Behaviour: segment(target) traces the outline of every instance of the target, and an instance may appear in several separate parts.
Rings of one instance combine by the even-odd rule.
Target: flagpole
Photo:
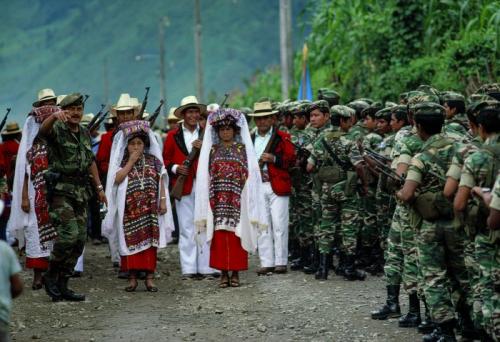
[[[304,43],[303,49],[302,52],[303,56],[302,57],[302,86],[301,90],[302,94],[302,99],[306,99],[307,97],[307,83],[306,85],[307,79],[307,66],[308,50],[307,43]]]

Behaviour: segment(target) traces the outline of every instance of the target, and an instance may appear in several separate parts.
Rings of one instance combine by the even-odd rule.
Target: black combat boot
[[[56,264],[51,261],[48,269],[43,276],[45,290],[49,297],[54,301],[58,301],[62,299],[62,295],[57,285],[58,280],[59,270]]]
[[[472,340],[477,339],[479,332],[474,328],[474,324],[472,321],[470,314],[472,310],[471,310],[470,306],[466,305],[464,300],[461,300],[457,306],[458,322],[458,326],[457,328],[462,339]]]
[[[319,253],[315,246],[315,244],[311,244],[309,247],[309,263],[304,265],[303,270],[304,273],[309,274],[313,274],[317,271],[319,264]]]
[[[377,243],[372,249],[371,259],[372,261],[371,265],[364,269],[370,274],[375,276],[384,273],[384,260],[383,251]]]
[[[353,255],[346,255],[346,264],[344,276],[345,279],[350,281],[359,280],[363,281],[366,277],[366,273],[362,270],[358,270],[355,266],[355,259]]]
[[[341,251],[339,251],[338,256],[338,263],[336,268],[335,266],[335,274],[339,276],[344,276],[345,274],[345,253]]]
[[[304,258],[307,252],[307,250],[306,246],[301,246],[297,243],[296,250],[291,253],[291,256],[290,269],[294,271],[302,270],[304,265]]]
[[[435,323],[432,321],[428,307],[424,297],[421,298],[425,308],[424,320],[421,323],[417,328],[418,332],[422,334],[429,334],[434,331],[437,327]]]
[[[381,320],[385,320],[389,318],[393,318],[401,316],[401,312],[399,304],[399,299],[400,285],[387,285],[387,298],[386,303],[379,309],[375,311],[372,311],[371,316],[372,319]]]
[[[423,342],[456,342],[455,331],[454,333],[455,324],[455,320],[450,320],[438,324],[438,327],[431,333],[423,336]]]
[[[78,294],[68,288],[68,282],[70,277],[69,277],[65,275],[60,275],[58,283],[58,287],[62,296],[63,300],[74,301],[85,301],[85,295],[81,294]]]
[[[401,317],[398,321],[398,326],[404,328],[413,328],[418,327],[421,322],[420,309],[420,304],[417,293],[413,293],[409,295],[409,310],[407,314]]]
[[[315,279],[320,280],[327,280],[328,276],[329,269],[329,265],[331,260],[331,254],[321,253],[319,256],[319,266],[317,271],[315,274]]]

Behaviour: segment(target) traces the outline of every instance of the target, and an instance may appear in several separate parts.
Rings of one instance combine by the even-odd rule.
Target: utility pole
[[[194,33],[195,55],[196,75],[196,84],[197,94],[198,100],[202,102],[204,98],[203,75],[201,44],[201,33],[202,29],[201,24],[200,0],[194,0],[194,16],[195,20]]]
[[[283,100],[288,98],[288,93],[292,82],[293,74],[292,47],[292,7],[289,0],[280,0],[280,46],[281,68],[281,96]]]
[[[281,90],[283,100],[288,98],[291,81],[293,77],[292,45],[291,34],[291,14],[292,12],[290,0],[280,0],[280,49],[281,71],[281,79],[282,83]]]
[[[165,71],[165,58],[164,29],[168,24],[168,18],[165,16],[160,19],[159,26],[159,51],[160,73],[160,99],[166,102],[166,94]],[[162,116],[165,116],[165,106],[163,106],[161,110]]]

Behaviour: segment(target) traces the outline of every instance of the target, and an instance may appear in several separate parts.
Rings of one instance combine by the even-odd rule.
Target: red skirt
[[[49,259],[46,257],[34,258],[26,257],[26,268],[33,269],[47,270],[49,265]]]
[[[248,269],[248,254],[241,246],[241,239],[233,232],[222,230],[216,230],[211,242],[210,253],[210,267],[216,269],[224,271],[239,271]]]
[[[121,271],[145,271],[150,273],[154,272],[156,268],[157,258],[157,247],[150,247],[150,248],[135,254],[127,256],[121,256]]]

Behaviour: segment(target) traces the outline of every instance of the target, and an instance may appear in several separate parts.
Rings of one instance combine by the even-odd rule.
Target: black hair
[[[398,110],[391,112],[391,117],[393,114],[397,121],[404,121],[404,126],[408,125],[409,124],[408,115],[406,111]]]
[[[145,146],[145,148],[149,148],[150,146],[150,140],[148,134],[147,134],[143,132],[136,132],[138,133],[134,133],[129,136],[127,144],[128,145],[132,139],[136,138],[140,138],[143,142]]]
[[[415,115],[414,117],[415,123],[420,125],[422,130],[429,135],[433,135],[441,133],[442,127],[444,123],[445,119],[443,115]]]
[[[465,102],[460,100],[448,100],[444,102],[451,108],[455,108],[456,110],[456,114],[460,114],[465,113],[466,109],[465,106]]]
[[[477,124],[481,124],[485,132],[489,134],[494,133],[500,132],[500,109],[488,108],[481,110],[477,117]]]
[[[22,137],[22,133],[17,133],[15,134],[11,134],[1,135],[3,143],[4,142],[12,140],[16,140],[20,141]]]
[[[346,122],[344,121],[350,121],[351,119],[351,117],[348,117],[338,116],[339,120],[339,124],[340,126],[340,122],[342,121]]]
[[[330,119],[331,123],[334,126],[338,126],[336,127],[340,126],[340,116],[336,115],[332,115]]]
[[[214,126],[214,128],[217,134],[219,134],[219,131],[221,127],[227,126],[231,127],[234,131],[235,135],[239,134],[240,132],[240,127],[235,124],[237,123],[232,123],[230,124],[226,124]]]

